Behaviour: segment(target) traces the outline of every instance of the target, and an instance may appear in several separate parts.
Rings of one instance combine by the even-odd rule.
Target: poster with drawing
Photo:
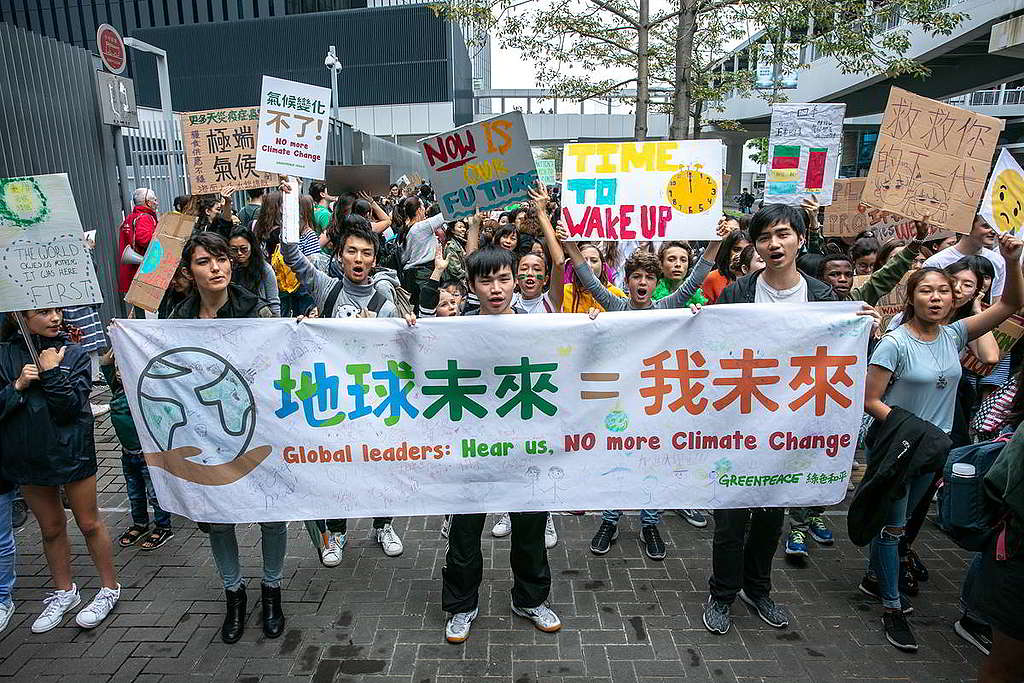
[[[999,119],[972,112],[893,87],[890,93],[862,200],[865,204],[909,219],[920,220],[929,215],[932,226],[960,233],[969,233],[984,190],[994,151],[1004,123]]]
[[[9,311],[76,306],[103,302],[91,256],[85,245],[83,229],[67,173],[22,177],[0,178],[0,311]]]
[[[142,261],[125,296],[125,302],[151,312],[157,311],[165,293],[171,282],[181,260],[181,256],[185,243],[191,234],[196,221],[196,217],[174,213],[169,213],[161,216]]]
[[[583,315],[485,316],[424,319],[411,328],[401,319],[310,319],[299,325],[289,319],[120,320],[110,333],[130,406],[161,507],[199,521],[230,522],[535,510],[622,509],[677,507],[710,508],[831,504],[843,500],[861,421],[870,318],[855,315],[861,303],[791,304],[782,317],[768,307],[711,306],[696,316],[680,310],[604,313],[596,323]]]
[[[843,178],[835,180],[832,203],[825,207],[823,233],[826,236],[854,237],[868,228],[868,217],[860,206],[860,199],[865,183],[865,178]]]
[[[822,206],[829,206],[833,200],[833,184],[837,175],[842,131],[846,104],[814,103],[786,103],[773,105],[769,141],[769,167],[765,180],[764,203],[780,203],[799,206],[803,198],[813,194]]]
[[[1018,235],[1024,222],[1024,171],[1008,150],[1004,148],[1000,152],[984,195],[979,213],[985,218],[989,225],[997,229],[999,233],[1009,233]]]

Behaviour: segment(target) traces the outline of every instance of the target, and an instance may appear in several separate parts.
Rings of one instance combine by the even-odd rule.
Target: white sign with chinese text
[[[862,414],[869,318],[856,316],[860,303],[714,306],[694,316],[688,312],[604,313],[592,322],[586,315],[480,316],[422,320],[410,328],[401,319],[239,320],[119,320],[111,339],[161,507],[200,521],[234,522],[505,511],[664,508],[718,508],[832,504],[844,498]]]
[[[330,89],[263,75],[256,155],[256,169],[260,171],[320,180],[325,178],[326,159],[330,127],[331,94]]]

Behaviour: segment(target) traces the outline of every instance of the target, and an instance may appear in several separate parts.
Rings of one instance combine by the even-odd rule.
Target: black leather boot
[[[229,644],[236,643],[244,633],[247,601],[244,584],[234,591],[226,590],[226,614],[221,633],[223,642]]]
[[[281,635],[284,629],[285,619],[281,609],[281,587],[270,587],[265,584],[261,584],[262,625],[264,634],[268,639],[276,638]]]

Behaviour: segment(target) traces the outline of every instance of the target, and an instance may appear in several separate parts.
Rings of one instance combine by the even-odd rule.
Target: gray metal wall
[[[97,229],[95,260],[100,287],[104,293],[103,315],[106,320],[118,311],[116,264],[117,229],[121,221],[111,134],[102,123],[97,100],[93,57],[85,50],[6,24],[0,25],[0,178],[67,172],[84,230]]]

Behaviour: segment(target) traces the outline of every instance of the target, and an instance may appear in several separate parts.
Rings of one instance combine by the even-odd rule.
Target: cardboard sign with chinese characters
[[[875,308],[882,317],[881,330],[887,330],[889,323],[894,316],[904,310],[906,302],[907,284],[912,271],[905,274],[903,278],[884,296],[875,304]],[[860,275],[853,278],[852,288],[856,289],[861,287],[869,281],[872,275]]]
[[[83,229],[67,174],[43,175],[0,179],[0,312],[86,305],[103,302],[91,257],[85,246]]]
[[[769,143],[770,166],[765,178],[764,203],[780,203],[799,206],[804,198],[814,195],[821,206],[829,206],[833,200],[833,184],[837,174],[840,145],[846,104],[820,103],[787,103],[773,105]]]
[[[276,176],[256,171],[256,130],[260,110],[254,106],[224,109],[182,113],[180,117],[189,185],[193,194],[219,193],[221,189],[228,188],[242,190],[274,186],[277,182]]]
[[[263,75],[256,159],[257,168],[262,171],[319,180],[324,180],[330,125],[331,89]]]
[[[157,311],[164,295],[179,265],[183,248],[192,231],[196,221],[196,217],[169,213],[161,216],[143,259],[124,298],[126,302],[150,312]]]
[[[982,196],[996,145],[1004,123],[1000,120],[926,98],[895,87],[890,92],[862,201],[866,204],[910,219],[921,220],[928,215],[933,226],[961,233],[969,233]]]
[[[583,315],[473,316],[422,320],[410,329],[402,319],[314,319],[297,326],[289,319],[127,320],[110,333],[129,403],[161,507],[199,521],[230,522],[537,510],[776,507],[831,504],[843,500],[861,422],[870,318],[855,316],[859,302],[710,306],[697,316],[680,310],[602,313],[599,334]]]
[[[423,138],[418,141],[430,182],[445,218],[449,220],[473,215],[477,211],[487,211],[504,207],[528,199],[528,191],[538,178],[522,113],[514,111],[463,126],[448,132]],[[414,176],[410,173],[410,182],[416,184]]]

